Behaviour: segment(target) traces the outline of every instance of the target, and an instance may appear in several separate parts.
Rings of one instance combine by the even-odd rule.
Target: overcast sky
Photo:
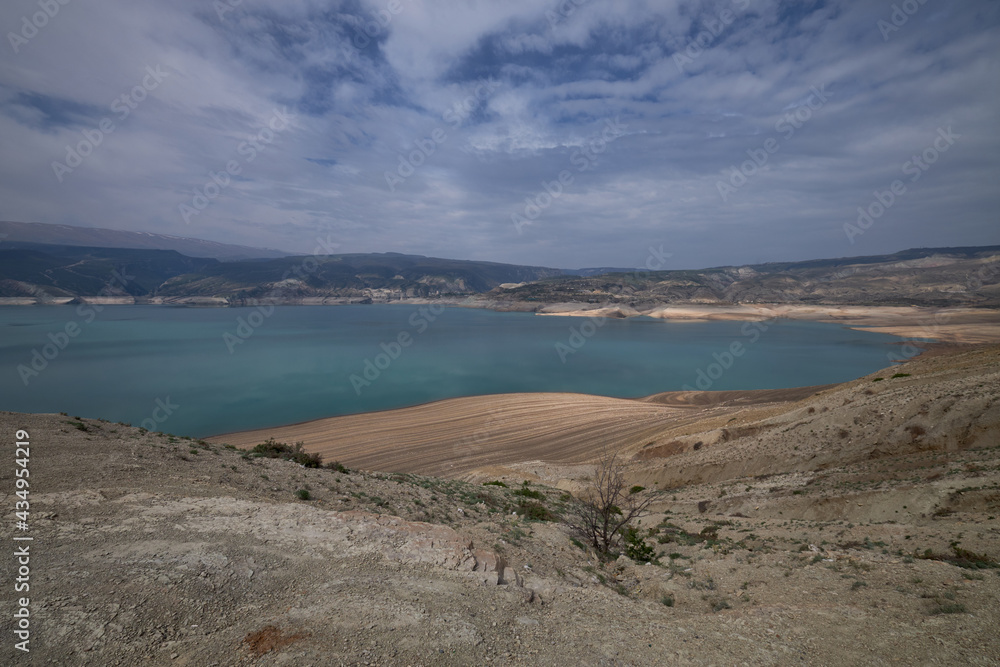
[[[894,3],[865,0],[823,2],[620,0],[438,0],[270,1],[6,0],[0,9],[4,40],[0,53],[0,219],[148,231],[308,253],[329,238],[340,252],[397,252],[563,267],[642,265],[653,247],[671,255],[663,269],[884,253],[911,247],[1000,244],[1000,4],[994,0],[908,0]],[[859,206],[879,215],[858,225]]]

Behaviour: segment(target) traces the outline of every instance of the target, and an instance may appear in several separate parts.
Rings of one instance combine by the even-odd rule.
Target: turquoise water
[[[511,392],[567,391],[622,397],[637,397],[689,386],[716,390],[790,387],[846,381],[887,366],[897,353],[896,338],[819,323],[779,321],[758,325],[736,322],[677,323],[645,318],[604,321],[600,326],[586,318],[549,317],[458,308],[443,309],[403,305],[248,308],[176,308],[157,306],[93,306],[0,307],[0,411],[53,412],[156,426],[156,430],[200,437],[231,431],[277,425],[323,417],[405,406],[451,397]]]

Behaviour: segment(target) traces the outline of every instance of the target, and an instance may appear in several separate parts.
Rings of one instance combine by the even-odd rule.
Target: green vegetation
[[[527,488],[527,482],[525,482],[525,486],[513,492],[513,495],[521,496],[527,498],[538,500],[542,500],[545,496],[539,491]]]
[[[305,489],[299,489],[294,493],[298,498],[302,500],[307,501],[311,499],[311,494],[309,490]]]
[[[625,548],[625,555],[634,561],[639,562],[650,562],[655,560],[656,556],[654,549],[646,543],[645,539],[636,527],[629,525],[624,528],[623,533],[623,540]]]
[[[312,454],[303,452],[304,442],[297,442],[293,445],[277,442],[273,437],[255,446],[250,452],[253,457],[262,458],[274,458],[293,461],[307,468],[319,468],[322,463],[322,457],[318,454]]]
[[[520,503],[517,507],[517,511],[519,515],[526,519],[540,521],[550,521],[556,517],[544,505],[538,502],[532,502],[528,501]]]

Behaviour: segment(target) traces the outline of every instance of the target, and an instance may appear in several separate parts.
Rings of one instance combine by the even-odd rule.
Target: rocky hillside
[[[489,295],[496,300],[514,303],[579,303],[629,307],[641,310],[660,304],[796,303],[813,304],[954,306],[959,305],[1000,306],[1000,246],[978,248],[948,248],[908,250],[892,255],[691,270],[618,273],[586,277],[560,277],[511,288],[499,288]]]
[[[418,299],[439,299],[463,305],[516,310],[540,310],[551,304],[587,304],[623,313],[648,312],[666,304],[794,304],[1000,307],[1000,247],[919,249],[893,255],[692,270],[595,274],[599,269],[571,272],[552,268],[445,259],[389,253],[326,255],[320,247],[315,255],[221,262],[213,259],[189,257],[172,250],[129,249],[7,242],[0,246],[0,297],[40,302],[99,297],[131,303],[195,301],[223,305],[244,305],[261,301],[273,303],[366,303]]]
[[[579,540],[570,490],[584,487],[593,471],[532,461],[479,472],[463,481],[414,474],[303,467],[315,460],[268,458],[227,447],[74,416],[0,413],[4,433],[26,430],[30,441],[30,517],[30,583],[31,656],[16,655],[10,640],[2,648],[4,664],[121,665],[396,665],[931,664],[992,664],[1000,660],[1000,521],[1000,441],[997,437],[998,351],[994,348],[926,358],[806,398],[691,395],[654,398],[692,410],[684,424],[635,449],[629,472],[656,501],[639,534],[645,548],[604,562]],[[14,512],[14,465],[0,473],[5,503]],[[0,561],[8,582],[18,566],[10,555]],[[5,613],[0,631],[13,638],[13,613]],[[4,524],[4,538],[12,545],[13,518]]]

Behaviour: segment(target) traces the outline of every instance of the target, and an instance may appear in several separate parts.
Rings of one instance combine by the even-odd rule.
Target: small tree
[[[623,531],[633,521],[646,515],[654,496],[629,492],[624,473],[624,465],[616,453],[605,450],[598,462],[593,483],[581,496],[578,512],[584,535],[599,553],[606,554],[619,540]]]

